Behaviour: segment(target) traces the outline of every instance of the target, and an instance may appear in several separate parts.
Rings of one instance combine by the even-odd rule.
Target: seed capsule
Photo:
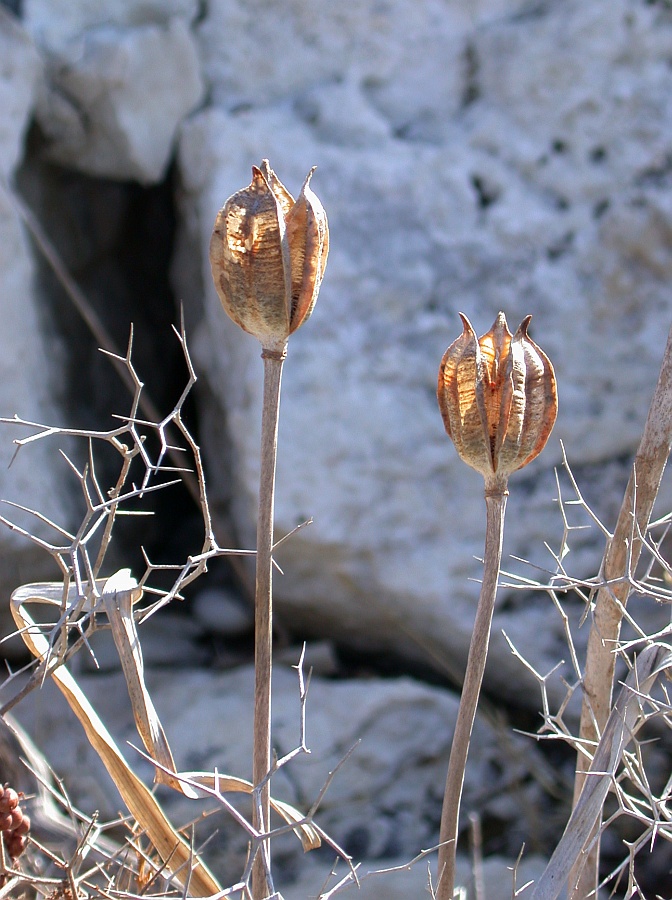
[[[6,785],[0,796],[0,810],[5,811],[5,810],[10,811],[16,809],[19,803],[19,797],[18,792]]]
[[[467,317],[460,313],[464,332],[444,353],[439,372],[437,397],[445,428],[462,459],[486,478],[486,489],[504,489],[509,475],[534,459],[545,446],[557,416],[557,393],[555,376],[551,361],[528,336],[527,331],[532,316],[526,317],[514,335],[509,332],[504,313],[500,312],[489,332],[478,339]]]
[[[314,169],[308,175],[296,202],[264,159],[260,168],[252,167],[252,184],[230,197],[216,218],[210,245],[210,259],[214,283],[225,312],[243,329],[258,338],[265,349],[283,350],[289,337],[310,315],[316,301],[327,260],[329,241],[327,218],[321,203],[309,186]]]
[[[4,836],[5,847],[9,856],[12,860],[16,860],[22,855],[26,848],[27,843],[27,839],[26,835],[14,832]]]

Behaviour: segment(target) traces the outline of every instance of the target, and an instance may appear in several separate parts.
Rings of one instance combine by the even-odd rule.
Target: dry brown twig
[[[643,650],[628,676],[607,721],[586,773],[585,784],[565,831],[532,895],[532,900],[555,900],[565,885],[568,871],[573,870],[590,851],[594,834],[599,836],[599,824],[608,791],[613,785],[627,745],[634,737],[645,720],[642,704],[650,693],[658,677],[672,667],[672,649],[667,645],[652,643]]]
[[[143,386],[132,367],[131,341],[124,359],[136,387],[130,413],[117,428],[104,432],[61,429],[15,418],[3,421],[33,429],[30,435],[17,441],[18,449],[53,436],[86,439],[88,464],[81,470],[66,460],[82,491],[85,509],[81,524],[73,533],[35,512],[34,516],[57,533],[57,542],[49,542],[3,517],[0,521],[32,540],[52,555],[62,573],[63,581],[22,586],[12,595],[12,611],[20,633],[38,663],[29,684],[3,705],[3,714],[48,677],[54,680],[81,721],[88,738],[101,757],[139,827],[159,854],[159,863],[146,859],[154,880],[161,875],[164,883],[178,885],[190,896],[221,894],[222,889],[191,845],[173,827],[152,795],[134,773],[65,665],[77,650],[88,644],[89,636],[108,621],[121,659],[137,727],[158,778],[189,796],[197,796],[193,782],[177,773],[168,742],[145,685],[141,648],[137,625],[170,600],[181,597],[181,590],[206,570],[210,560],[233,551],[219,547],[212,528],[200,450],[183,421],[181,410],[195,379],[183,332],[177,333],[189,369],[189,381],[173,410],[157,424],[138,419],[137,411]],[[199,486],[204,534],[201,551],[176,566],[154,566],[148,559],[142,579],[137,583],[126,569],[110,578],[101,577],[114,526],[129,500],[138,501],[152,491],[169,487],[180,472],[166,463],[169,447],[166,436],[169,425],[183,434]],[[105,491],[99,482],[95,462],[95,446],[98,441],[114,447],[120,458],[119,474],[111,491]],[[308,818],[286,804],[272,802],[279,813],[310,848],[319,845],[321,837]],[[81,880],[77,873],[86,848],[96,843],[97,828],[90,827],[78,850],[69,861],[60,861],[67,869],[74,898]],[[271,777],[268,772],[258,787],[231,776],[216,776],[219,796],[225,790],[243,791],[258,796]],[[278,763],[284,765],[299,752],[308,752],[305,742],[305,708],[306,688],[300,661],[301,746]],[[56,620],[38,627],[27,609],[34,601],[54,609]],[[168,570],[176,571],[172,586],[166,590],[153,585],[153,574]],[[142,478],[129,486],[134,460],[143,464]],[[255,836],[258,846],[283,828]],[[147,438],[154,434],[159,449],[153,452]],[[143,595],[156,598],[147,606],[139,607]]]

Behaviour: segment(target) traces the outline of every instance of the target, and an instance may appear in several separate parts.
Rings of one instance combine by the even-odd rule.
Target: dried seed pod
[[[314,169],[308,175],[296,202],[264,159],[260,168],[252,167],[252,184],[230,197],[216,218],[210,245],[210,260],[214,283],[225,311],[241,327],[258,338],[265,349],[283,350],[289,336],[309,317],[315,304],[326,265],[329,243],[328,225],[324,209],[309,185]]]
[[[29,833],[31,825],[30,817],[24,813],[21,820],[12,831],[13,834],[26,836]]]
[[[505,489],[508,476],[534,459],[545,446],[557,416],[557,394],[554,370],[548,358],[526,333],[532,316],[526,317],[514,335],[509,332],[504,314],[500,312],[489,332],[478,339],[467,317],[460,313],[464,332],[445,352],[440,366],[437,396],[446,431],[452,439],[461,458],[486,478],[486,489]]]
[[[18,807],[19,801],[19,796],[15,790],[7,786],[5,786],[0,792],[0,813],[10,812]]]
[[[30,828],[30,819],[24,812],[19,804],[20,799],[23,799],[23,794],[18,793],[6,784],[4,788],[0,787],[0,830],[6,851],[12,860],[19,857],[25,849]]]
[[[27,838],[25,834],[21,834],[17,832],[12,832],[12,833],[4,835],[4,841],[6,850],[11,859],[14,860],[21,856],[25,850],[27,843]]]

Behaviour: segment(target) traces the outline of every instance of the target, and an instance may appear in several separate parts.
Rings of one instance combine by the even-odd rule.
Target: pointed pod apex
[[[532,315],[527,315],[520,324],[515,336],[521,335],[524,337],[528,337],[528,330],[530,323],[532,319]]]
[[[463,333],[472,336],[476,337],[475,332],[467,316],[461,312],[459,314],[463,327]]]
[[[264,171],[263,167],[259,167],[252,165],[252,181],[250,185],[250,189],[259,192],[263,192],[272,193],[272,189],[269,180],[268,174]]]
[[[328,250],[328,226],[324,208],[308,185],[315,168],[310,170],[296,202],[265,158],[259,166],[252,166],[252,181],[248,187],[232,195],[217,215],[210,245],[210,259],[214,283],[225,311],[239,326],[259,339],[265,349],[278,350],[286,345],[289,334],[296,330],[312,312],[323,276]]]
[[[510,340],[512,335],[508,327],[508,324],[504,312],[500,311],[497,316],[490,330],[487,334],[491,336],[493,344],[497,346],[502,346]],[[483,336],[485,339],[486,335]]]
[[[460,312],[464,333],[446,350],[439,371],[437,397],[445,428],[462,459],[484,476],[488,487],[505,485],[509,475],[534,459],[545,446],[557,416],[557,390],[554,370],[549,359],[527,334],[531,316],[525,318],[513,336],[509,330],[504,313],[500,311],[489,332],[477,339],[468,318]]]
[[[306,177],[302,186],[302,192],[309,188],[310,181],[318,166],[313,166],[309,171]]]
[[[252,165],[253,175],[257,174],[262,176],[272,191],[274,182],[280,183],[269,163],[268,159],[263,159],[259,167]]]

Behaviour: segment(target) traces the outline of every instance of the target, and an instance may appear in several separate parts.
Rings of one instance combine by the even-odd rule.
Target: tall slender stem
[[[441,821],[440,838],[441,845],[438,854],[438,878],[436,900],[452,900],[454,888],[459,811],[469,746],[486,662],[501,559],[504,517],[507,497],[506,481],[491,485],[486,482],[486,530],[483,578],[470,645],[464,681],[449,762]]]
[[[613,536],[606,549],[601,570],[606,584],[598,590],[588,642],[583,685],[583,700],[579,735],[583,741],[597,743],[610,715],[617,647],[623,614],[631,588],[630,579],[634,574],[642,548],[642,537],[646,531],[672,444],[672,329],[670,329],[658,379]],[[573,868],[569,880],[569,896],[575,900],[596,895],[599,878],[599,837]],[[578,753],[573,806],[578,802],[591,762],[585,754]],[[591,838],[595,837],[600,826],[599,821]]]
[[[261,439],[259,501],[257,527],[255,606],[255,684],[253,738],[253,783],[257,786],[265,779],[271,768],[271,690],[272,668],[272,560],[275,478],[281,381],[285,350],[278,351],[263,349],[264,376]],[[252,892],[254,900],[263,900],[273,892],[270,864],[270,843],[267,839],[262,844],[255,860],[252,873]],[[270,827],[270,785],[268,779],[263,785],[253,811],[253,824],[258,831],[267,832]]]

